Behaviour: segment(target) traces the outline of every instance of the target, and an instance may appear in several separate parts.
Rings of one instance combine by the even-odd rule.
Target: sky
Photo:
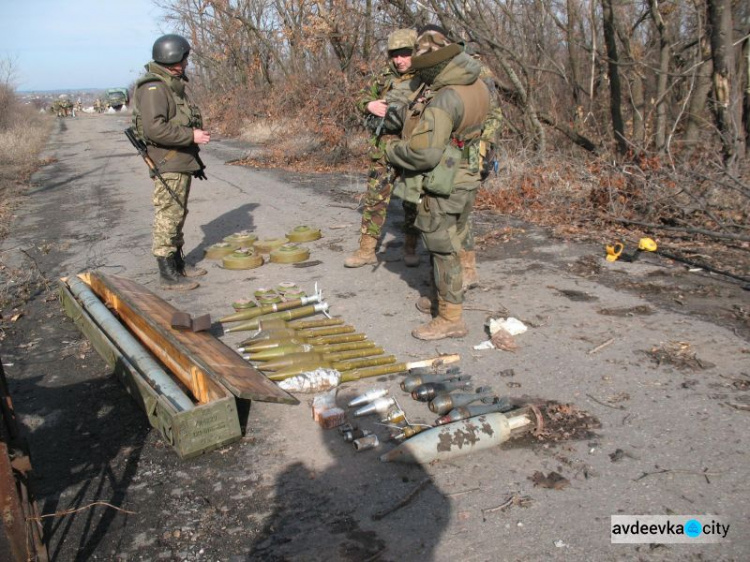
[[[128,87],[143,72],[143,66],[150,60],[152,43],[162,34],[172,32],[163,21],[162,11],[150,0],[127,0],[123,2],[108,0],[0,0],[0,69],[10,63],[14,70],[13,83],[18,91],[38,91],[72,89],[104,89],[112,87]]]

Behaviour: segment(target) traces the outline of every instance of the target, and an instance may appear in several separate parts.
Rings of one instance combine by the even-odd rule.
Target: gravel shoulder
[[[160,294],[150,250],[150,180],[122,132],[130,116],[104,114],[59,121],[45,156],[55,159],[34,177],[0,250],[4,300],[0,352],[14,402],[30,441],[39,508],[44,513],[82,509],[44,520],[53,560],[463,560],[745,560],[750,558],[747,422],[750,411],[750,299],[738,284],[687,269],[653,254],[635,263],[606,263],[602,247],[552,238],[544,230],[483,212],[476,217],[481,285],[466,298],[469,337],[459,340],[420,343],[409,332],[425,319],[413,304],[427,288],[426,254],[422,248],[423,267],[408,270],[400,260],[400,205],[393,205],[377,266],[346,270],[342,260],[355,249],[360,215],[355,197],[365,188],[365,176],[311,175],[250,169],[224,163],[246,155],[253,147],[219,139],[204,152],[209,181],[194,183],[186,229],[188,259],[201,259],[204,248],[239,230],[253,230],[262,238],[276,238],[302,223],[322,229],[323,238],[310,244],[312,266],[301,268],[276,263],[245,271],[224,270],[212,261],[199,289],[184,295]],[[297,406],[251,403],[242,441],[184,462],[169,448],[60,307],[55,295],[58,278],[93,269],[135,279],[187,312],[219,317],[231,310],[230,303],[259,289],[292,280],[308,291],[318,282],[334,312],[403,361],[446,353],[461,353],[461,370],[476,382],[519,401],[555,401],[598,422],[595,427],[550,441],[527,440],[425,467],[379,463],[377,456],[392,445],[358,453],[334,431],[323,431],[311,419],[308,396]],[[612,545],[608,534],[611,514],[716,514],[732,522],[731,542],[714,545]],[[521,319],[530,329],[515,339],[516,352],[473,349],[486,338],[482,329],[487,318],[508,315]],[[412,419],[432,422],[432,414],[398,390],[399,375],[342,386],[339,404],[376,384],[389,387]],[[568,485],[546,488],[535,474],[560,473]],[[368,418],[364,424],[385,439],[387,431]],[[225,333],[220,339],[233,346],[245,336]],[[408,498],[402,508],[378,517]]]

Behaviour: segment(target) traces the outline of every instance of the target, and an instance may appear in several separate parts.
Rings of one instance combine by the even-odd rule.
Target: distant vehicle
[[[129,94],[127,88],[110,88],[105,91],[105,103],[116,111],[121,110],[123,106],[127,104],[129,100]]]

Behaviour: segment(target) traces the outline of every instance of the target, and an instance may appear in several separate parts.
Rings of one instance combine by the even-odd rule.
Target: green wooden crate
[[[218,398],[187,411],[179,412],[152,388],[131,362],[123,355],[115,344],[77,300],[65,282],[60,280],[60,299],[66,313],[90,341],[98,353],[113,370],[128,392],[138,403],[147,415],[150,425],[159,431],[166,442],[170,444],[181,458],[187,459],[239,440],[242,435],[235,396],[222,385],[217,384],[220,390]]]

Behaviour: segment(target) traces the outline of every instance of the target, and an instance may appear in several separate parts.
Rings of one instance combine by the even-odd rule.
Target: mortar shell
[[[394,462],[417,463],[425,465],[437,459],[446,460],[499,445],[511,438],[515,438],[536,429],[538,420],[531,407],[526,407],[507,413],[489,413],[429,429],[421,432],[380,457],[381,462]]]
[[[431,401],[433,399],[439,394],[447,393],[453,390],[466,387],[469,383],[464,381],[451,381],[453,382],[431,383],[425,383],[412,390],[411,395],[414,400],[425,402]]]
[[[418,386],[426,383],[447,381],[448,379],[459,378],[455,375],[447,373],[437,374],[433,375],[427,374],[412,374],[408,375],[401,381],[400,386],[403,391],[410,393]],[[468,376],[464,378],[469,378]]]
[[[489,413],[498,412],[502,413],[510,411],[513,407],[508,397],[504,397],[494,404],[470,405],[455,408],[436,420],[436,425],[442,425]]]
[[[441,394],[432,399],[429,404],[429,409],[434,413],[440,415],[447,413],[456,408],[469,405],[474,402],[491,397],[492,393],[448,393]]]

